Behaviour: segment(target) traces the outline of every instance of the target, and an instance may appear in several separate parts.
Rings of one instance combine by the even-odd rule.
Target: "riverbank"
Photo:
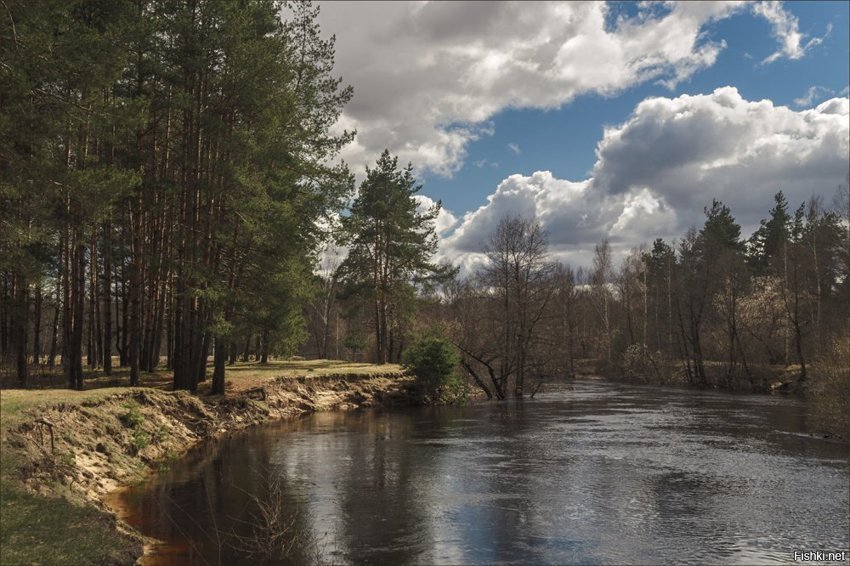
[[[730,373],[727,363],[708,361],[704,363],[706,382],[702,384],[689,382],[684,367],[672,361],[654,361],[645,357],[625,357],[620,363],[608,363],[600,359],[584,359],[576,361],[576,375],[580,377],[598,377],[609,381],[639,385],[680,387],[697,390],[714,390],[732,393],[773,394],[789,394],[804,397],[810,402],[811,410],[808,420],[814,435],[850,443],[850,367],[842,359],[818,363],[810,363],[807,367],[807,377],[803,379],[800,365],[779,365],[753,364]]]
[[[0,564],[42,563],[51,564],[133,564],[142,553],[143,539],[116,520],[104,503],[105,496],[116,489],[141,481],[199,443],[270,420],[290,418],[311,412],[413,403],[412,378],[405,376],[400,367],[324,361],[316,362],[277,363],[263,369],[256,364],[234,368],[225,396],[208,396],[143,387],[104,388],[85,391],[53,390],[0,390]]]
[[[549,382],[535,398],[399,410],[319,413],[294,421],[258,427],[203,446],[173,464],[167,473],[122,495],[118,504],[132,524],[167,543],[153,549],[160,564],[183,564],[189,555],[196,564],[240,564],[251,551],[257,564],[347,564],[615,564],[676,563],[684,556],[703,564],[787,562],[790,548],[804,548],[814,539],[829,548],[847,548],[848,446],[808,435],[808,401],[795,396],[738,394],[680,388],[628,385],[600,379]],[[264,522],[255,499],[281,503],[282,521]],[[292,536],[276,543],[260,534],[281,523]]]

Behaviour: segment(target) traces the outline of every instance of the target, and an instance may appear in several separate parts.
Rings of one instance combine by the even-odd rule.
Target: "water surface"
[[[128,521],[146,534],[168,542],[150,557],[153,564],[241,564],[260,560],[245,553],[255,548],[256,498],[269,501],[270,486],[279,485],[288,550],[272,563],[557,563],[761,563],[794,562],[794,551],[850,549],[850,446],[808,435],[805,401],[786,397],[730,394],[621,385],[597,380],[550,386],[533,400],[454,407],[316,414],[299,420],[265,426],[195,450],[158,478],[122,494],[118,503]]]

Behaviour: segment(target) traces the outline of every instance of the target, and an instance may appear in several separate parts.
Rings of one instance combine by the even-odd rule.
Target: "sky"
[[[793,208],[817,194],[830,204],[839,186],[847,183],[850,166],[850,2],[554,2],[319,2],[322,33],[336,36],[336,74],[355,90],[336,127],[358,131],[355,140],[341,154],[360,179],[384,148],[413,165],[422,187],[422,206],[440,200],[443,208],[437,222],[441,257],[470,269],[483,260],[481,250],[500,219],[509,214],[538,220],[546,231],[553,256],[576,267],[589,265],[595,244],[607,238],[618,256],[659,236],[670,241],[704,220],[703,210],[716,197],[729,206],[747,236],[766,218],[776,192],[782,190]]]

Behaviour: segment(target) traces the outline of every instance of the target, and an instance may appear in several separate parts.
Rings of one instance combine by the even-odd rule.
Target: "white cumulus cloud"
[[[585,93],[613,94],[645,81],[660,80],[671,86],[714,63],[725,43],[708,39],[704,27],[745,8],[745,4],[733,2],[671,4],[662,11],[652,4],[639,4],[637,17],[615,17],[606,3],[540,2],[505,3],[461,2],[348,2],[321,4],[320,22],[325,33],[336,33],[336,72],[355,88],[355,96],[343,112],[340,128],[358,129],[357,141],[344,150],[343,158],[358,169],[371,162],[385,147],[419,168],[449,176],[465,162],[467,144],[494,131],[487,121],[496,113],[509,107],[556,108]]]
[[[500,219],[509,214],[538,219],[549,234],[550,246],[555,255],[576,265],[588,265],[594,244],[607,237],[619,253],[657,237],[672,238],[680,236],[691,225],[701,226],[704,208],[716,197],[728,205],[747,236],[767,214],[774,193],[782,189],[792,207],[816,194],[830,196],[848,177],[850,146],[850,100],[836,97],[810,109],[795,111],[767,100],[748,101],[733,87],[722,87],[709,94],[653,98],[642,101],[625,123],[608,129],[597,146],[597,160],[590,178],[579,182],[560,179],[545,171],[528,176],[512,175],[503,180],[480,208],[463,216],[454,232],[443,238],[442,253],[469,268],[482,260],[480,251]]]
[[[604,2],[334,2],[321,4],[320,23],[325,34],[336,34],[336,72],[356,90],[340,121],[339,128],[357,129],[357,140],[343,151],[343,158],[359,172],[386,148],[420,169],[450,176],[464,164],[469,143],[494,132],[487,120],[506,108],[556,109],[582,94],[595,93],[610,96],[641,83],[655,81],[672,89],[700,70],[712,66],[726,45],[723,38],[711,39],[708,32],[712,23],[749,10],[768,21],[780,48],[765,59],[766,64],[781,58],[799,59],[824,37],[807,39],[799,30],[799,21],[778,2],[638,2],[636,15],[626,17]]]

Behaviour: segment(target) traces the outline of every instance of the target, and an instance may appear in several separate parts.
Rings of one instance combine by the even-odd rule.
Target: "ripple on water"
[[[170,540],[175,548],[195,548],[213,564],[219,552],[208,539],[214,529],[240,529],[230,518],[244,515],[247,493],[256,492],[271,477],[278,477],[285,487],[286,507],[296,515],[300,537],[290,562],[304,562],[318,554],[331,562],[418,563],[768,563],[792,561],[794,549],[849,547],[850,521],[847,508],[850,447],[807,437],[799,399],[621,386],[602,382],[576,383],[560,388],[553,386],[532,401],[406,411],[308,417],[296,425],[271,427],[221,442],[204,461],[176,466],[162,477],[133,491],[134,524],[147,534]],[[180,533],[167,520],[182,513],[197,517],[198,527],[182,523]],[[223,562],[239,563],[240,557],[224,549]],[[208,518],[210,508],[215,509],[215,522]]]

